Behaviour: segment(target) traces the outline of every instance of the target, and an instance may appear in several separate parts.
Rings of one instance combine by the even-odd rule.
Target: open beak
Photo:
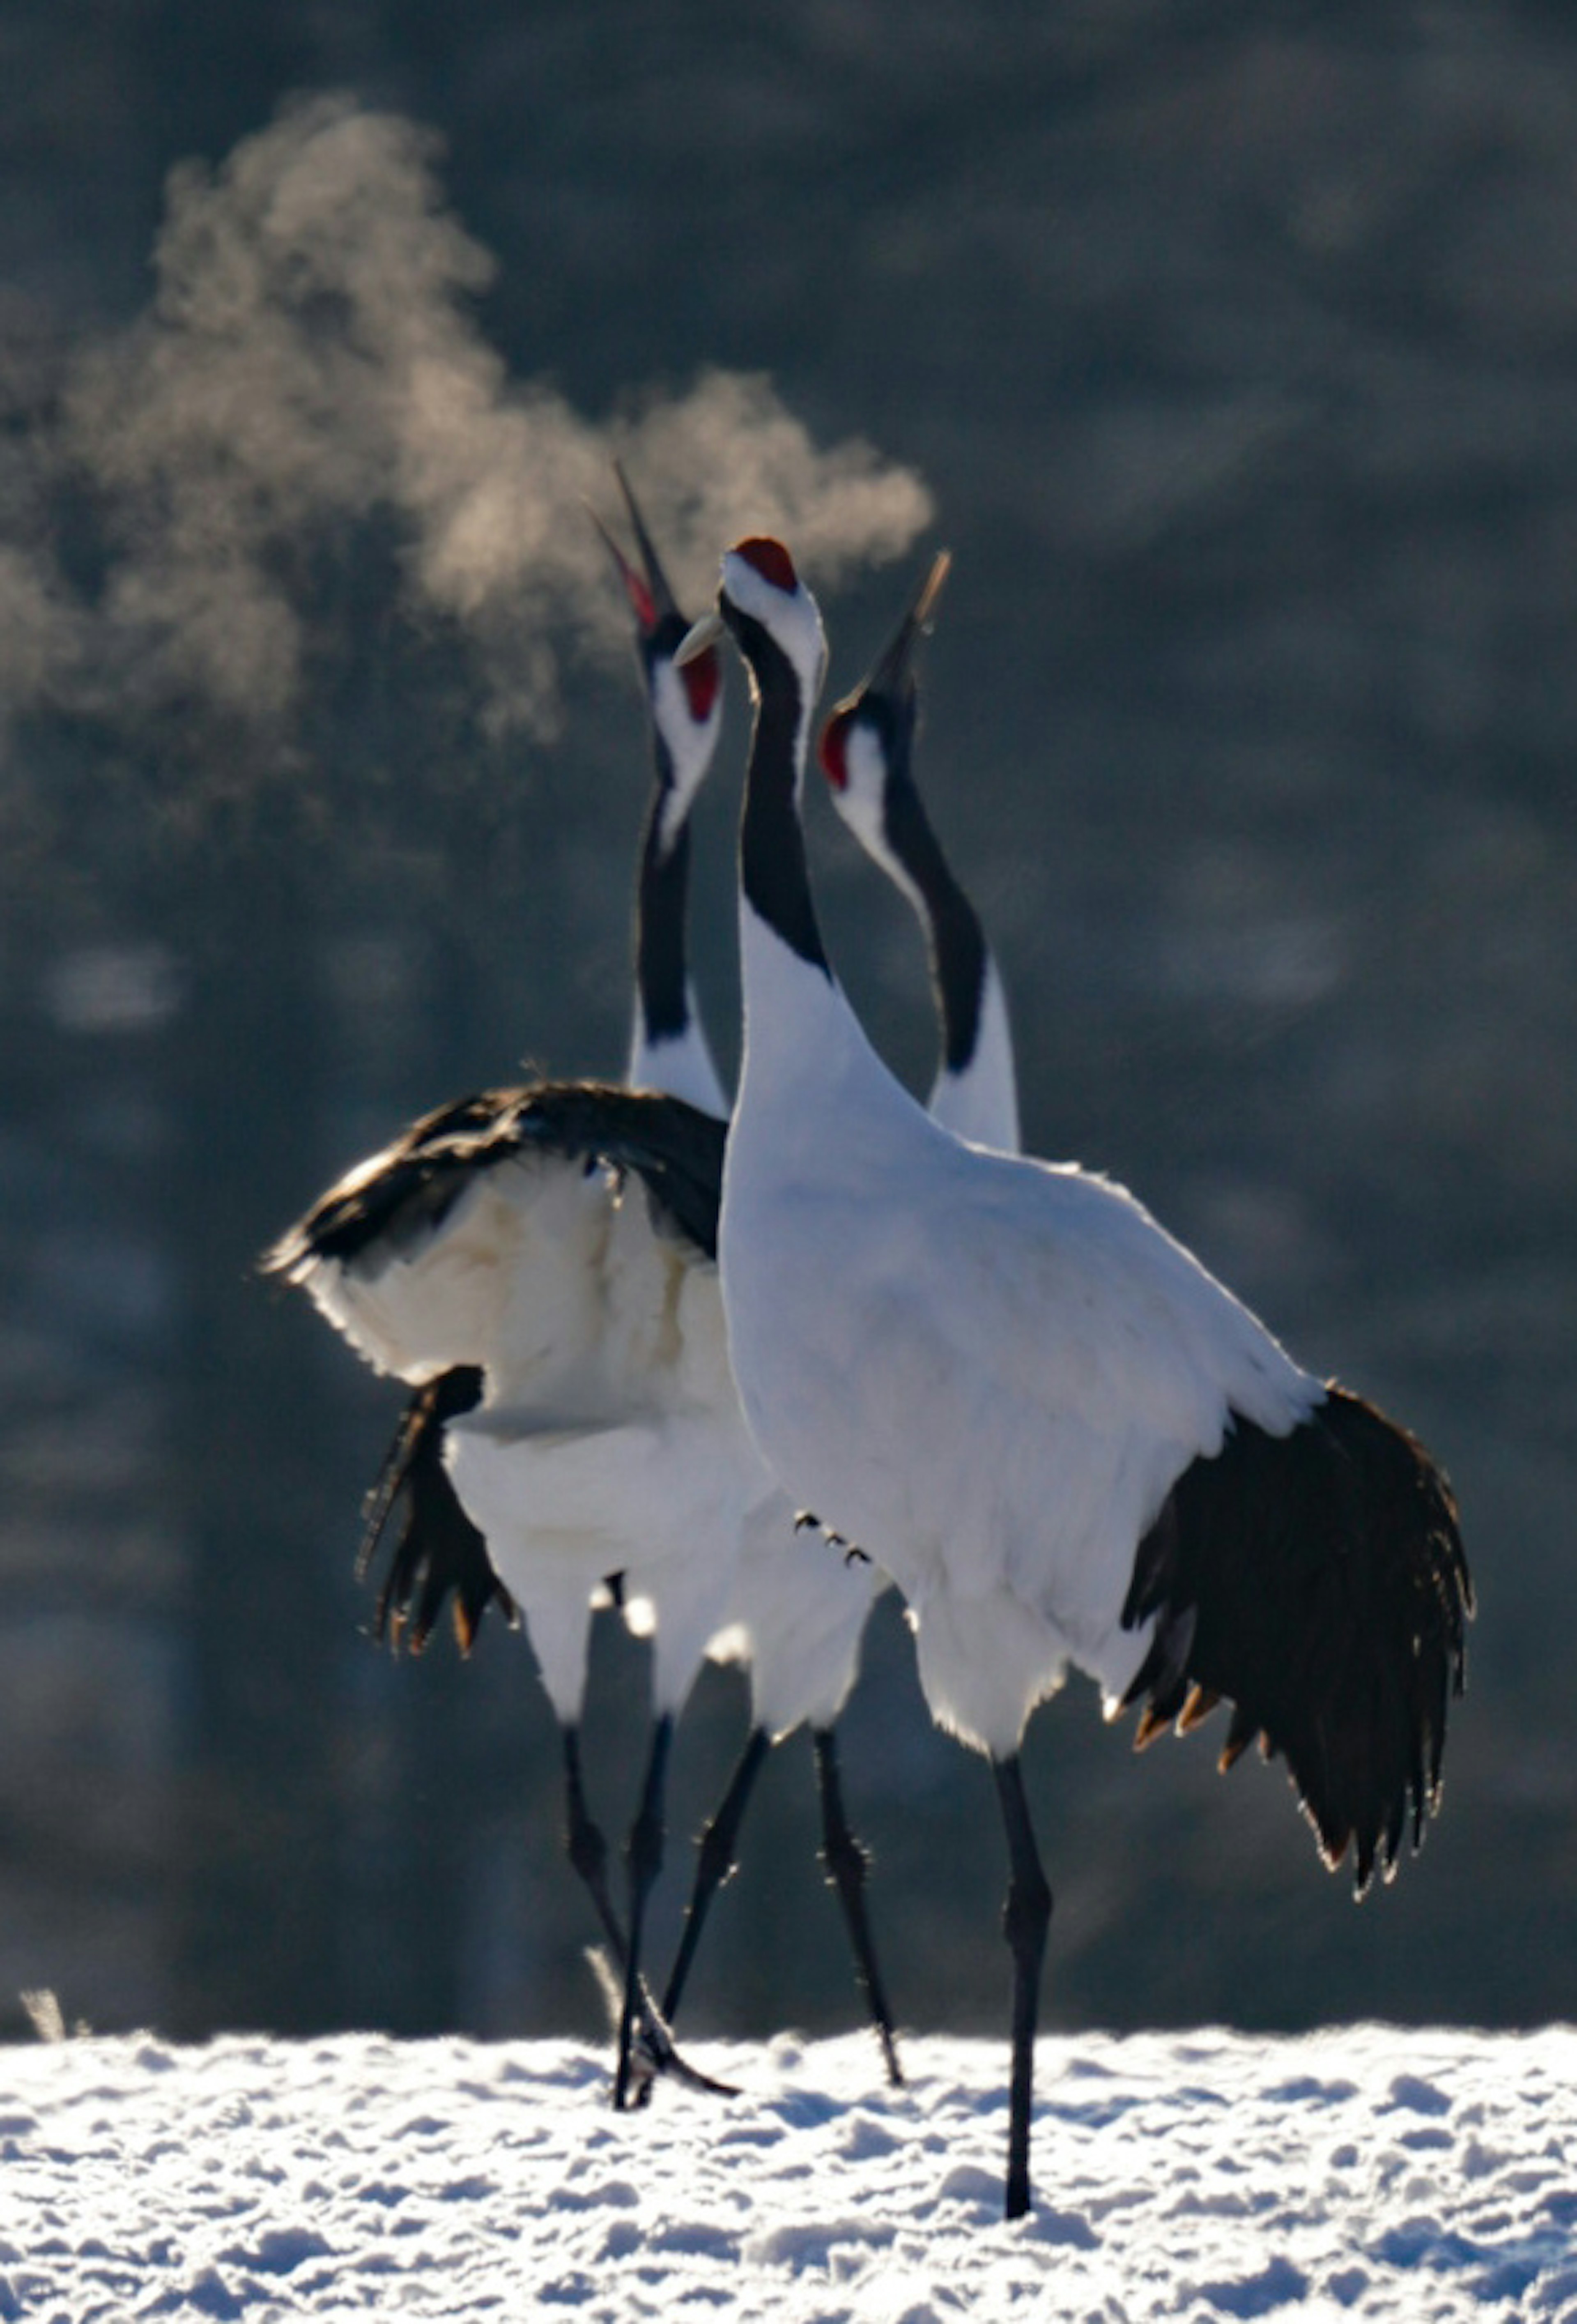
[[[642,632],[649,636],[669,616],[683,619],[621,463],[615,461],[613,466],[633,528],[641,566],[639,570],[627,558],[597,512],[588,505],[588,512],[612,558]]]

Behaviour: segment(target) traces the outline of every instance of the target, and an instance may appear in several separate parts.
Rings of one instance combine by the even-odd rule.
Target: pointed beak
[[[683,619],[621,463],[613,462],[613,469],[632,524],[641,569],[632,565],[594,508],[587,512],[610,554],[643,633],[650,636],[660,622],[670,616]]]
[[[680,641],[672,657],[675,666],[681,669],[698,659],[703,653],[717,645],[726,633],[726,625],[720,612],[714,609],[699,618]]]
[[[946,549],[937,553],[886,650],[870,674],[863,690],[900,698],[912,681],[911,668],[914,653],[921,637],[928,633],[936,603],[951,567],[951,554]]]

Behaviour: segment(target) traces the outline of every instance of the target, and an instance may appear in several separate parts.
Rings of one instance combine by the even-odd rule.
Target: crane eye
[[[683,684],[691,716],[699,724],[704,724],[710,716],[717,697],[721,683],[721,661],[715,650],[708,650],[680,668],[678,674]]]
[[[821,734],[818,749],[820,763],[828,782],[840,793],[846,789],[849,779],[846,753],[848,731],[851,722],[850,715],[844,712],[835,715],[827,723]]]

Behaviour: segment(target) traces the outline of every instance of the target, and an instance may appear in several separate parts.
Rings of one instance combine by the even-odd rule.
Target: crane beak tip
[[[951,568],[952,552],[944,548],[936,555],[915,606],[913,617],[918,628],[925,629],[933,618],[936,605]]]

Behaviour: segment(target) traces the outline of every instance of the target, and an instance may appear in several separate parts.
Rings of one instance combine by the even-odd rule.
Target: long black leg
[[[670,2025],[678,2014],[696,1950],[714,1895],[735,1870],[738,1831],[757,1778],[770,1745],[766,1730],[757,1728],[750,1733],[720,1805],[702,1832],[698,1846],[696,1876],[677,1954],[663,1998],[662,2014]]]
[[[1017,1754],[992,1762],[1007,1839],[1010,1871],[1001,1924],[1013,1960],[1012,2041],[1009,2155],[1004,2216],[1010,2220],[1025,2216],[1030,2207],[1029,2155],[1035,2045],[1043,1964],[1053,1897],[1041,1864],[1025,1795],[1019,1757]]]
[[[853,1952],[857,1976],[882,2049],[889,2082],[901,2088],[904,2080],[898,2059],[893,2023],[875,1952],[863,1893],[869,1858],[848,1824],[843,1804],[839,1760],[835,1733],[831,1729],[816,1729],[813,1733],[823,1823],[822,1857],[830,1880],[836,1887]]]
[[[566,1786],[566,1850],[571,1864],[590,1894],[607,1940],[622,1967],[627,1961],[628,1950],[623,1931],[612,1906],[606,1882],[607,1845],[604,1835],[586,1811],[579,1753],[578,1727],[566,1724],[561,1729]]]
[[[621,2110],[632,2101],[632,2047],[638,2016],[643,2005],[640,1969],[642,1935],[647,1903],[662,1865],[664,1832],[664,1801],[668,1759],[672,1733],[672,1717],[665,1713],[655,1721],[641,1801],[625,1848],[630,1886],[630,1916],[623,2004],[620,2024],[614,2104]]]
[[[632,2033],[631,1994],[642,2046],[657,2071],[670,2072],[688,2087],[724,2096],[735,2095],[732,2087],[700,2074],[679,2056],[637,1967],[632,1971],[632,1950],[609,1897],[606,1881],[607,1845],[586,1808],[579,1756],[577,1728],[567,1726],[561,1729],[565,1764],[568,1858],[591,1895],[610,1950],[624,1978],[621,2028],[621,2059],[628,2079],[629,2049]],[[640,2090],[642,2098],[650,2093],[648,2080]]]

